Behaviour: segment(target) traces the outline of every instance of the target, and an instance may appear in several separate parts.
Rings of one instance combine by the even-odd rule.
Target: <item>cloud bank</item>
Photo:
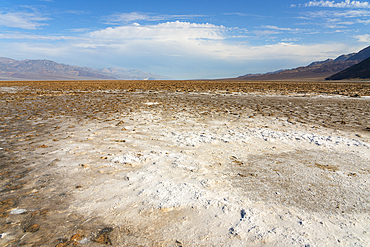
[[[233,37],[235,29],[228,28],[207,23],[203,24],[177,21],[175,22],[168,22],[155,25],[143,25],[135,24],[116,27],[110,27],[102,30],[91,32],[86,36],[87,40],[83,40],[78,44],[74,44],[84,48],[99,49],[103,48],[115,49],[116,52],[121,52],[127,54],[133,51],[141,51],[142,54],[150,54],[150,56],[163,56],[163,55],[193,58],[200,56],[215,59],[260,60],[282,58],[287,58],[296,59],[301,56],[310,59],[309,57],[316,56],[325,50],[328,54],[332,50],[333,52],[339,48],[337,45],[296,45],[289,43],[283,42],[271,45],[255,46],[234,42],[231,37]],[[281,28],[274,26],[265,26],[268,28],[279,31],[298,31],[295,29],[285,28]]]
[[[88,36],[103,40],[117,40],[140,39],[160,40],[164,42],[174,40],[181,42],[184,40],[197,39],[209,39],[213,40],[218,39],[224,39],[226,35],[222,34],[227,30],[224,26],[218,26],[211,24],[201,24],[177,21],[175,22],[168,22],[155,25],[141,25],[137,23],[130,25],[115,27],[111,27],[98,31],[91,32]]]
[[[314,0],[307,3],[303,6],[310,7],[324,7],[343,8],[370,8],[370,3],[368,2],[352,1],[348,0],[340,2],[330,1],[322,1],[324,0],[318,1]]]
[[[107,28],[87,33],[81,37],[53,36],[23,36],[16,33],[1,34],[0,38],[14,39],[19,38],[26,38],[35,42],[5,44],[0,50],[4,54],[11,51],[15,54],[33,51],[36,56],[49,58],[53,56],[76,57],[91,57],[95,59],[84,59],[91,61],[98,60],[106,62],[119,61],[123,66],[141,64],[147,71],[152,65],[164,67],[175,72],[186,67],[186,71],[197,70],[200,66],[199,62],[203,61],[205,67],[216,62],[221,66],[219,70],[226,64],[231,64],[253,68],[257,60],[261,62],[277,60],[287,60],[297,63],[304,64],[313,60],[335,56],[347,50],[347,46],[339,43],[299,45],[290,42],[298,39],[284,39],[284,41],[269,45],[253,45],[246,43],[240,43],[232,39],[235,29],[225,27],[221,25],[195,23],[175,21],[151,25],[144,25],[134,24]],[[295,31],[295,29],[281,28],[274,26],[265,27],[279,31]],[[165,71],[155,71],[173,77],[177,77]],[[200,74],[199,77],[213,77],[209,74]],[[59,43],[44,43],[45,40],[57,41]]]

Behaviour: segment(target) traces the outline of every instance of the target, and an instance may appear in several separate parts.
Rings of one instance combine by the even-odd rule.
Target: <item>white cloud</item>
[[[240,52],[245,58],[252,59],[260,60],[279,59],[285,59],[310,60],[313,58],[323,58],[334,55],[338,54],[338,50],[342,50],[346,46],[339,44],[320,44],[304,45],[288,43],[284,42],[281,42],[276,44],[259,46],[246,46],[241,48]],[[237,52],[236,50],[233,52]]]
[[[306,7],[326,7],[345,8],[370,8],[370,3],[368,2],[354,1],[346,0],[341,2],[329,1],[322,1],[324,0],[319,1],[313,0],[315,1],[311,1],[305,4]]]
[[[34,13],[18,12],[11,12],[3,13],[5,12],[0,12],[0,26],[4,26],[16,28],[29,29],[36,29],[41,26],[46,25],[46,24],[40,22],[50,19],[42,16],[42,15]]]
[[[153,25],[129,25],[105,29],[92,32],[87,35],[88,40],[84,40],[78,43],[74,42],[74,46],[97,51],[98,49],[110,50],[116,54],[120,53],[129,56],[136,54],[136,56],[151,56],[155,57],[176,56],[192,58],[201,57],[211,59],[219,59],[227,61],[236,59],[240,61],[246,60],[285,59],[302,59],[307,60],[321,58],[326,58],[331,54],[335,57],[344,46],[339,44],[317,45],[301,45],[282,42],[274,45],[254,46],[232,41],[233,33],[232,29],[211,24],[202,24],[176,21]],[[259,35],[276,33],[279,28],[271,26],[272,30],[261,31]],[[298,39],[293,39],[285,41],[295,41]]]
[[[359,42],[370,43],[370,35],[366,34],[364,35],[359,35],[355,36],[356,40],[357,38]]]
[[[119,53],[132,56],[141,57],[161,57],[160,59],[170,56],[185,56],[189,58],[204,57],[226,57],[230,54],[224,48],[222,41],[229,37],[225,34],[229,30],[222,26],[218,26],[211,24],[202,24],[176,21],[174,22],[161,23],[156,25],[130,25],[115,27],[111,27],[98,31],[91,32],[87,35],[88,41],[76,42],[72,45],[85,49],[114,51],[114,53]]]
[[[275,26],[270,25],[266,25],[266,26],[263,27],[265,28],[274,30],[285,31],[291,31],[295,32],[301,30],[296,28],[295,29],[289,28],[282,28]]]
[[[295,42],[300,40],[300,38],[285,38],[280,41],[284,42]]]
[[[233,12],[235,13],[225,13],[222,15],[230,15],[228,16],[233,15],[245,17],[247,16],[249,17],[264,18],[268,17],[270,16],[259,15],[255,14],[247,13]]]
[[[366,20],[357,20],[357,23],[361,23],[366,25],[369,24],[370,24],[370,19]]]
[[[148,20],[149,18],[149,16],[148,15],[135,12],[130,12],[132,13],[124,13],[116,14],[105,17],[108,23],[112,24],[113,23],[127,23],[140,20]]]
[[[174,20],[185,20],[194,18],[199,17],[205,17],[205,15],[153,15],[144,13],[132,12],[130,13],[122,13],[110,15],[103,18],[106,22],[106,24],[110,24],[117,25],[126,24],[139,21],[153,21]]]
[[[23,40],[21,39],[28,40],[47,41],[67,40],[68,39],[76,39],[75,37],[61,36],[50,36],[44,35],[26,34],[18,32],[2,32],[4,33],[0,33],[0,39],[6,39]]]
[[[270,30],[254,30],[253,33],[257,36],[259,37],[264,36],[268,36],[276,34],[278,34],[281,32]]]
[[[201,24],[177,21],[175,22],[168,22],[155,25],[140,25],[136,23],[132,25],[121,26],[112,28],[111,27],[98,31],[92,32],[88,35],[92,38],[102,40],[121,40],[119,41],[134,39],[142,39],[159,40],[165,42],[171,40],[181,42],[189,40],[204,39],[209,40],[207,39],[215,40],[224,39],[225,37],[223,33],[227,30],[225,27],[206,23],[207,24]]]
[[[266,25],[261,27],[265,29],[266,30],[254,30],[253,33],[258,37],[264,37],[275,38],[277,37],[271,37],[271,35],[279,34],[284,32],[295,33],[299,32],[300,31],[305,31],[304,29],[292,28],[284,28],[271,25]]]
[[[67,10],[60,13],[74,14],[79,15],[85,14],[89,13],[87,11],[79,10]]]
[[[165,61],[169,56],[176,58],[177,64],[181,64],[183,59],[189,59],[195,68],[200,66],[198,59],[205,61],[218,61],[222,63],[253,63],[259,61],[288,60],[302,63],[309,62],[316,59],[325,59],[329,57],[334,57],[339,54],[351,52],[357,48],[349,47],[340,43],[303,45],[284,42],[268,45],[255,46],[247,44],[238,44],[228,43],[223,40],[213,40],[206,42],[194,42],[190,40],[186,43],[168,42],[161,43],[155,40],[132,40],[128,42],[108,42],[102,43],[101,40],[81,40],[54,44],[50,43],[36,43],[26,42],[2,43],[0,47],[1,54],[12,57],[27,54],[31,54],[51,59],[55,56],[71,59],[83,59],[80,61],[86,61],[86,57],[93,55],[101,60],[118,60],[128,64],[134,60],[140,60],[141,66],[146,66],[156,64],[164,64],[170,69],[173,65]]]
[[[356,23],[355,21],[340,21],[338,22],[337,23],[337,24],[342,25],[352,25]]]
[[[352,25],[358,23],[365,24],[369,24],[368,18],[370,15],[370,11],[366,10],[348,10],[344,11],[321,11],[309,12],[303,13],[303,18],[306,19],[317,20],[318,25],[322,25],[328,28],[344,28],[349,25]],[[325,19],[324,20],[319,19]]]
[[[69,29],[69,31],[77,33],[85,33],[92,30],[90,29],[92,28],[76,28],[72,29]]]
[[[332,45],[298,45],[282,42],[274,45],[252,46],[247,43],[234,42],[231,38],[235,37],[233,29],[206,23],[206,24],[193,23],[176,21],[152,25],[130,25],[115,27],[111,27],[97,31],[87,33],[84,37],[50,36],[42,36],[13,33],[2,33],[0,37],[4,39],[19,38],[39,40],[65,40],[63,46],[72,49],[78,47],[83,48],[92,52],[106,51],[110,51],[114,54],[149,54],[154,57],[163,55],[195,57],[200,56],[211,57],[219,59],[225,59],[229,58],[245,60],[246,59],[269,59],[286,57],[315,56],[326,51],[335,53],[344,47],[338,44]],[[274,30],[264,30],[270,34],[275,32],[278,27],[270,26]],[[295,41],[298,39],[284,39],[284,41]]]
[[[366,18],[370,16],[370,11],[364,10],[348,10],[350,11],[338,12],[334,12],[333,11],[332,16],[340,18]]]
[[[323,18],[353,18],[366,17],[370,16],[370,11],[364,10],[349,10],[347,11],[324,11],[308,12],[304,13],[305,17],[308,18],[312,19]]]

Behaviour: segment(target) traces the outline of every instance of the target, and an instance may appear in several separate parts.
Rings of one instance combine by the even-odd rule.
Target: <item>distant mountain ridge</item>
[[[167,77],[139,70],[128,70],[120,68],[116,68],[94,69],[86,67],[74,66],[59,63],[49,60],[30,60],[28,59],[20,61],[4,57],[0,57],[0,80],[80,80],[97,79],[140,80],[170,79]]]
[[[334,60],[335,61],[345,61],[354,56],[356,53],[349,53],[351,54],[341,55]]]
[[[356,53],[352,56],[351,56],[345,61],[354,60],[360,60],[362,61],[368,58],[369,56],[370,58],[370,46],[369,46]]]
[[[370,57],[368,57],[368,58],[359,63],[352,66],[346,69],[327,78],[324,79],[328,80],[334,80],[353,79],[357,78],[361,79],[365,79],[370,78]]]
[[[370,57],[370,46],[363,49],[357,53],[353,53],[341,55],[334,59],[329,59],[322,61],[317,61],[313,62],[307,66],[300,67],[292,69],[288,69],[276,71],[263,74],[249,74],[237,77],[236,79],[247,80],[284,80],[307,79],[311,79],[315,80],[319,79],[323,79],[346,69]]]

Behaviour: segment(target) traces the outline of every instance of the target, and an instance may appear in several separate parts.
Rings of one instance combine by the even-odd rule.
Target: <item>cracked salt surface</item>
[[[255,119],[251,122],[244,118],[238,122],[227,120],[198,120],[186,115],[178,115],[178,120],[164,122],[161,117],[145,114],[132,114],[130,118],[123,119],[127,125],[135,123],[136,132],[116,133],[109,128],[110,134],[126,141],[120,154],[115,154],[99,168],[100,176],[96,177],[90,188],[77,193],[79,200],[72,204],[71,208],[85,215],[95,214],[101,216],[108,224],[139,226],[144,231],[150,231],[154,239],[158,236],[167,239],[175,237],[188,246],[211,245],[239,246],[268,244],[280,246],[314,246],[342,244],[364,246],[370,243],[370,237],[366,232],[370,232],[370,219],[366,213],[370,205],[370,192],[367,185],[369,153],[369,143],[352,138],[336,135],[329,130],[312,130],[297,125],[285,126],[285,121],[271,118]],[[95,129],[97,135],[108,131],[107,127]],[[295,166],[287,167],[292,162],[298,162],[297,170],[290,170]],[[337,158],[333,159],[324,154],[334,152]],[[257,194],[264,193],[272,198],[267,200]],[[294,152],[292,158],[284,158],[287,152]],[[323,209],[314,207],[315,203],[322,203]],[[278,156],[273,163],[268,159],[274,155]],[[350,158],[356,166],[345,164]],[[300,198],[313,201],[307,205]],[[357,177],[356,184],[351,178],[352,174]],[[255,127],[262,123],[270,127]],[[358,209],[352,208],[351,204],[358,205]],[[285,191],[284,186],[293,186]],[[317,194],[320,190],[327,194]],[[267,154],[259,157],[255,154]],[[271,185],[281,183],[277,187]],[[324,188],[329,188],[326,193]]]
[[[0,92],[12,93],[16,93],[21,90],[27,88],[25,87],[19,87],[15,86],[11,87],[2,86],[4,87],[0,87]]]
[[[105,90],[105,81],[102,90],[91,93],[81,82],[85,93],[76,94],[74,90],[64,90],[42,91],[16,95],[4,93],[3,129],[12,127],[2,133],[1,153],[7,157],[0,175],[4,178],[1,204],[3,225],[0,244],[18,244],[51,246],[71,244],[98,246],[97,238],[115,246],[329,246],[370,246],[370,216],[370,163],[367,98],[327,97],[293,94],[286,96],[253,95],[241,93],[224,94],[208,93],[147,92],[143,90],[132,93],[122,90]],[[23,232],[33,225],[36,232]],[[360,94],[367,94],[364,85]]]
[[[325,146],[336,145],[340,144],[350,146],[360,146],[369,147],[369,144],[359,141],[355,139],[348,138],[344,138],[339,136],[324,135],[320,135],[312,133],[308,133],[299,131],[288,131],[280,132],[267,129],[259,128],[257,129],[253,129],[249,130],[249,136],[259,137],[265,140],[268,138],[285,141],[297,140],[298,141],[307,141],[311,143],[315,144],[319,146],[323,145]]]
[[[264,128],[245,128],[245,131],[235,130],[229,130],[221,134],[214,133],[220,130],[218,128],[215,132],[204,130],[200,133],[195,131],[189,132],[178,132],[164,133],[160,136],[167,138],[174,138],[172,140],[180,145],[195,147],[194,146],[202,144],[213,144],[221,142],[225,143],[233,141],[248,142],[251,137],[259,138],[268,141],[272,141],[276,140],[283,141],[304,141],[321,146],[341,145],[354,146],[360,146],[369,147],[369,144],[355,139],[339,137],[341,136],[321,135],[297,131],[276,131]]]

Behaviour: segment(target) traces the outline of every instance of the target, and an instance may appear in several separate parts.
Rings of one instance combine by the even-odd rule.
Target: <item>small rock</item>
[[[83,240],[78,241],[79,244],[87,244],[89,241],[89,239],[85,237],[86,238],[81,239]]]
[[[85,236],[81,234],[77,233],[78,234],[74,234],[71,238],[70,241],[73,242],[78,242],[82,240]]]
[[[68,246],[71,242],[66,239],[61,239],[57,240],[60,242],[54,247],[63,247]]]
[[[79,165],[83,168],[87,168],[89,166],[86,164],[81,164]]]
[[[97,234],[97,236],[92,240],[95,242],[108,245],[112,245],[111,239],[109,237],[109,233],[113,231],[113,228],[109,227],[106,227]]]
[[[58,159],[54,159],[50,164],[47,165],[50,166],[54,166],[61,160],[57,158]]]
[[[116,142],[126,142],[126,140],[113,140]]]
[[[121,125],[125,122],[124,121],[120,121],[115,125],[117,126]]]
[[[40,211],[40,215],[44,215],[48,214],[48,210],[44,209],[45,210]]]
[[[10,214],[14,214],[17,215],[18,214],[22,214],[26,212],[28,210],[24,209],[15,209],[11,210]]]
[[[40,225],[36,224],[31,224],[33,225],[29,225],[26,227],[24,229],[25,232],[35,232],[39,230],[40,229]]]

